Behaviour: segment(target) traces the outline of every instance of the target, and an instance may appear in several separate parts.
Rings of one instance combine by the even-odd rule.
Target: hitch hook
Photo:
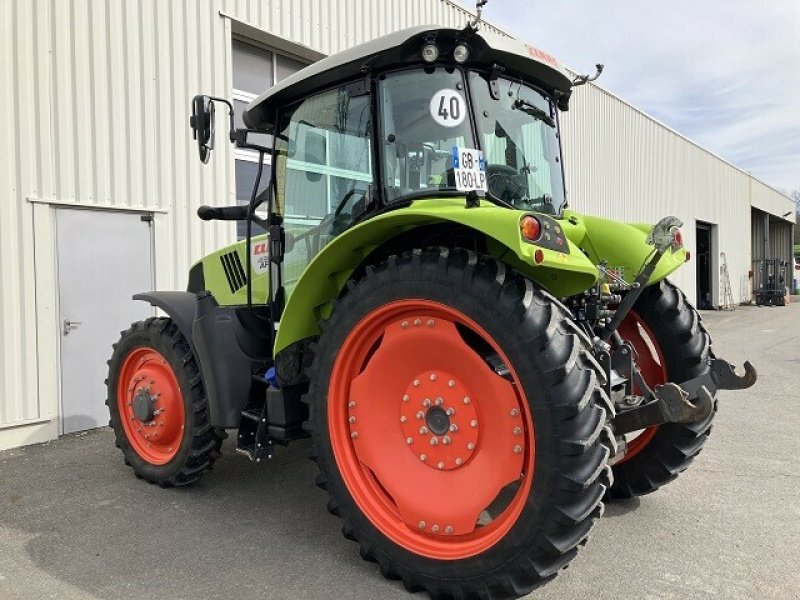
[[[749,361],[745,361],[743,366],[745,371],[744,375],[738,375],[734,366],[722,359],[714,359],[711,366],[711,373],[718,389],[739,390],[751,387],[757,381],[757,373],[755,368]]]

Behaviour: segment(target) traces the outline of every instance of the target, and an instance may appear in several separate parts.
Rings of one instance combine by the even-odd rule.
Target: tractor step
[[[296,387],[284,388],[277,388],[271,378],[257,374],[252,377],[253,383],[250,398],[241,414],[237,450],[256,463],[273,456],[275,443],[285,444],[290,441],[307,436],[301,425],[308,418],[307,407],[299,400],[303,390]]]
[[[251,461],[258,462],[265,458],[271,458],[274,453],[273,444],[268,432],[269,428],[267,416],[268,403],[267,396],[270,391],[270,383],[266,378],[259,376],[253,376],[254,385],[245,409],[241,411],[241,415],[238,436],[237,452],[246,455]]]

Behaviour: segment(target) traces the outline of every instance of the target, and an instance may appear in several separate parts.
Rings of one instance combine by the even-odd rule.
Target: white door
[[[107,425],[109,419],[104,381],[112,344],[131,323],[152,316],[153,310],[147,303],[131,300],[132,294],[153,289],[152,246],[151,222],[149,216],[133,213],[59,208],[56,212],[58,268],[62,432],[67,433]]]

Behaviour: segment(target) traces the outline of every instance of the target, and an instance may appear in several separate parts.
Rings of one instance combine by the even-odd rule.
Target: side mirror
[[[193,98],[192,105],[192,114],[190,118],[190,126],[193,131],[193,138],[197,140],[200,159],[203,163],[207,163],[214,146],[215,132],[215,110],[214,103],[210,97],[205,95],[198,95]]]

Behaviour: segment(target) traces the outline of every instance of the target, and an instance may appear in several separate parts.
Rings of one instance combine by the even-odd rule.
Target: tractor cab
[[[464,29],[418,27],[394,33],[322,60],[289,77],[251,102],[241,117],[249,129],[230,132],[234,143],[271,155],[271,186],[247,207],[202,208],[200,218],[249,219],[271,231],[272,277],[260,277],[269,271],[265,243],[248,241],[249,302],[272,300],[279,311],[309,262],[336,236],[371,217],[424,200],[459,198],[473,207],[483,203],[560,218],[566,203],[557,111],[566,109],[574,82],[552,56],[523,42],[484,33],[469,25]],[[213,102],[223,100],[200,95],[195,100],[192,122],[204,161],[213,145]],[[272,142],[261,147],[248,142],[257,136]]]

